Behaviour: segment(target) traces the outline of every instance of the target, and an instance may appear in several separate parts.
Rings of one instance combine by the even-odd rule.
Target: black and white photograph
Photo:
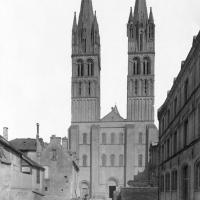
[[[200,200],[200,11],[200,0],[55,0],[0,0],[0,200]]]

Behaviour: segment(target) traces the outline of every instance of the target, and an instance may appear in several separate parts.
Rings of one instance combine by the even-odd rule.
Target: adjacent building
[[[39,163],[45,169],[43,181],[43,186],[45,195],[44,199],[51,200],[64,200],[68,199],[77,198],[77,191],[78,187],[77,183],[79,168],[76,161],[73,156],[68,150],[68,138],[61,138],[54,135],[50,138],[50,142],[45,144],[39,136],[39,124],[37,124],[37,132],[36,139],[27,138],[23,139],[16,139],[11,141],[11,144],[32,159]]]
[[[113,192],[117,187],[126,186],[129,181],[134,179],[134,176],[143,171],[148,163],[149,147],[151,143],[157,139],[157,129],[154,123],[154,81],[155,77],[154,70],[155,48],[155,28],[152,10],[148,13],[146,4],[146,0],[136,0],[134,12],[131,9],[127,25],[128,51],[127,86],[127,115],[124,119],[120,114],[116,106],[112,108],[110,113],[103,117],[100,116],[100,95],[101,85],[100,81],[101,71],[101,47],[98,22],[96,14],[93,10],[92,0],[82,0],[78,21],[75,13],[73,24],[72,33],[72,57],[71,102],[72,122],[69,131],[69,145],[70,151],[78,158],[80,170],[78,182],[79,188],[78,196],[85,198],[89,197],[98,199],[113,198]]]
[[[159,161],[160,189],[160,200],[200,200],[200,32],[193,40],[193,45],[185,61],[182,62],[181,69],[176,79],[175,79],[172,87],[168,94],[167,98],[164,103],[158,111],[159,129],[159,150],[160,157]]]
[[[43,182],[44,172],[45,169],[40,165],[35,162],[19,151],[14,147],[4,138],[0,136],[0,199],[3,200],[44,200]]]

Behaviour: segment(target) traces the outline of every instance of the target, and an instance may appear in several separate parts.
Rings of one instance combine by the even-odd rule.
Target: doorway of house
[[[116,186],[109,186],[109,198],[112,198],[113,200],[114,191],[116,190]]]

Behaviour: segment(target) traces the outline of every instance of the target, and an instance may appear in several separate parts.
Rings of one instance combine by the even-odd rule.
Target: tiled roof
[[[23,139],[15,139],[11,141],[10,140],[10,144],[11,144],[17,149],[21,151],[36,151],[36,139],[33,139],[29,138],[25,139],[21,138]]]

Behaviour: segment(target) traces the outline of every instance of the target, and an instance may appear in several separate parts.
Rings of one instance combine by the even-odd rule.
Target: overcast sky
[[[81,0],[0,0],[0,126],[1,130],[6,125],[9,129],[9,139],[20,137],[35,137],[36,133],[36,123],[40,122],[40,135],[48,142],[50,135],[55,134],[62,137],[67,136],[67,132],[70,125],[71,111],[71,33],[74,11],[79,12]],[[180,69],[181,61],[185,59],[191,47],[193,36],[197,34],[200,28],[200,0],[147,0],[148,12],[150,6],[152,6],[156,27],[156,53],[155,112],[159,108],[166,98],[167,91],[171,88],[174,77],[176,77]],[[130,6],[134,6],[136,0],[93,0],[93,6],[97,13],[100,30],[102,52],[101,89],[101,116],[107,114],[112,106],[117,105],[122,116],[126,118],[126,81],[128,60],[127,55],[127,48],[126,25],[129,14]]]

